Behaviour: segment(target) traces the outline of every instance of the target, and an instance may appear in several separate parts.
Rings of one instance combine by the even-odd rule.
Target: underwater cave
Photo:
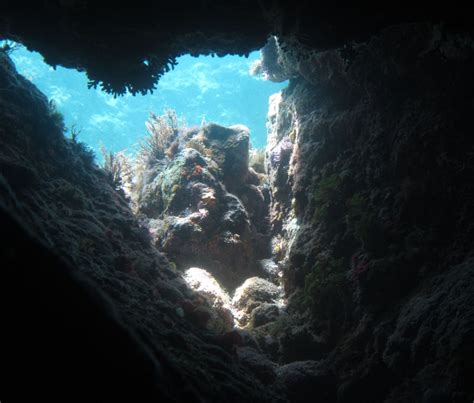
[[[0,17],[0,125],[1,299],[0,401],[117,402],[468,402],[474,400],[474,185],[474,146],[470,119],[474,111],[474,46],[471,14],[457,8],[387,5],[377,8],[340,7],[303,1],[178,2],[171,4],[145,1],[112,8],[101,2],[51,0],[34,3],[6,1]]]

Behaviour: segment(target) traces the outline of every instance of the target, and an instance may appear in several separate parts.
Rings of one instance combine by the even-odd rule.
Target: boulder
[[[201,296],[205,299],[207,303],[213,309],[209,311],[210,317],[206,325],[207,328],[217,333],[221,333],[229,331],[233,328],[233,318],[230,306],[230,299],[228,295],[221,287],[212,275],[204,269],[193,267],[186,270],[183,277],[187,284]]]
[[[236,289],[232,302],[234,310],[234,316],[241,327],[245,326],[248,324],[252,311],[264,303],[275,303],[281,295],[280,289],[272,283],[262,278],[257,277],[253,277],[246,280],[240,287]]]
[[[255,180],[255,175],[249,174],[249,132],[245,126],[225,127],[210,123],[202,128],[184,131],[178,135],[175,153],[159,161],[152,161],[137,182],[137,209],[142,215],[154,242],[181,270],[196,266],[205,267],[221,285],[230,291],[235,289],[244,278],[262,274],[262,270],[258,260],[270,256],[267,215],[269,199],[264,197],[262,190]]]
[[[211,123],[203,128],[203,132],[206,139],[205,145],[210,149],[217,164],[221,167],[223,175],[223,181],[229,191],[234,191],[246,181],[248,173],[249,159],[249,129],[243,125],[236,125],[229,127],[225,127]]]
[[[263,303],[252,311],[250,315],[249,324],[249,328],[255,328],[266,324],[275,320],[279,315],[279,307],[275,304]]]

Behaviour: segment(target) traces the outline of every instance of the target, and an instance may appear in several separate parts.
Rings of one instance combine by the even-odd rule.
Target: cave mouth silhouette
[[[127,93],[121,96],[114,96],[100,89],[88,88],[88,79],[85,73],[69,68],[58,67],[54,69],[44,62],[41,54],[29,51],[20,44],[10,41],[0,41],[1,47],[8,47],[8,51],[18,70],[45,94],[65,118],[65,125],[69,130],[73,129],[80,135],[79,140],[87,144],[95,153],[99,161],[102,161],[101,146],[113,152],[125,151],[132,155],[136,153],[140,139],[146,133],[145,124],[151,113],[160,115],[167,109],[175,110],[188,126],[198,125],[204,122],[213,122],[228,126],[235,124],[243,124],[250,128],[252,147],[258,149],[266,146],[266,129],[265,124],[269,96],[285,87],[287,83],[274,83],[251,74],[250,70],[260,57],[258,50],[245,57],[236,55],[195,57],[187,55],[178,58],[176,66],[161,77],[155,92],[144,95]]]
[[[105,167],[111,155],[127,155],[133,160],[139,152],[140,144],[147,130],[142,130],[143,134],[135,137],[134,141],[127,140],[127,133],[140,133],[140,126],[144,129],[152,126],[154,116],[159,115],[159,109],[170,107],[177,116],[182,111],[183,119],[179,121],[187,127],[198,124],[202,127],[214,121],[225,126],[242,123],[250,129],[254,128],[258,133],[250,137],[249,151],[251,160],[259,159],[257,171],[260,176],[265,174],[264,150],[267,139],[267,130],[265,126],[270,98],[286,87],[287,81],[276,83],[269,80],[259,70],[262,54],[254,51],[248,58],[238,56],[204,57],[185,56],[179,59],[174,69],[162,76],[154,95],[127,94],[117,97],[98,89],[87,88],[87,77],[74,69],[53,69],[45,63],[39,53],[29,52],[19,43],[3,42],[20,73],[38,87],[48,98],[53,109],[64,116],[65,134],[80,142],[93,151],[98,162]],[[226,300],[227,308],[234,318],[233,325],[242,329],[249,318],[241,320],[243,315],[236,306],[232,305],[232,299],[242,291],[221,286],[207,271],[207,276],[197,271],[192,262],[188,267],[181,267],[183,276],[191,288],[205,292],[216,289],[220,299]],[[281,284],[282,279],[276,280],[277,266],[269,254],[260,256],[250,264],[270,267],[274,282]],[[284,310],[286,302],[282,294],[276,295],[272,300],[280,311]],[[239,281],[240,286],[251,280],[252,275],[246,273]],[[267,211],[271,206],[268,195],[265,202]],[[198,115],[190,122],[186,121],[192,115]],[[148,116],[146,111],[152,114],[152,119]],[[256,260],[266,260],[261,264]]]
[[[170,284],[177,279],[161,259],[149,264],[147,250],[130,250],[141,244],[142,232],[127,225],[133,221],[114,191],[103,190],[105,181],[98,180],[85,200],[109,220],[100,236],[84,223],[96,242],[108,236],[110,247],[118,236],[123,238],[124,251],[110,260],[115,272],[104,272],[99,260],[63,262],[39,241],[54,239],[54,249],[67,257],[74,244],[90,252],[95,245],[80,238],[81,233],[66,225],[54,228],[55,219],[71,216],[71,206],[58,207],[55,199],[43,192],[48,170],[36,175],[28,168],[49,167],[64,179],[56,188],[81,203],[81,160],[56,165],[54,156],[56,136],[46,136],[53,125],[38,118],[49,114],[42,104],[42,95],[0,65],[17,88],[0,91],[2,105],[17,107],[19,130],[6,133],[5,144],[21,157],[2,166],[0,213],[7,238],[1,251],[7,280],[0,283],[6,322],[2,350],[10,376],[1,381],[7,395],[20,401],[28,389],[55,402],[59,384],[79,393],[76,397],[86,401],[97,388],[96,399],[141,401],[136,392],[176,401],[221,401],[236,395],[235,401],[274,401],[273,386],[294,401],[305,401],[316,394],[326,401],[443,401],[472,400],[473,392],[467,375],[472,367],[471,319],[473,263],[471,258],[472,216],[468,156],[472,110],[472,45],[472,41],[452,41],[450,26],[435,27],[438,19],[450,23],[463,9],[432,6],[420,13],[394,5],[390,13],[361,13],[326,5],[313,15],[311,1],[300,7],[282,2],[259,2],[238,15],[230,2],[221,14],[194,2],[200,14],[187,13],[207,31],[196,39],[197,26],[185,18],[162,25],[167,12],[115,19],[125,8],[95,13],[91,2],[37,2],[26,16],[20,1],[0,19],[0,32],[18,36],[59,64],[80,67],[112,93],[125,88],[149,91],[156,80],[152,76],[133,71],[135,55],[147,55],[161,30],[177,42],[156,52],[165,61],[191,46],[197,54],[212,50],[244,52],[261,43],[269,32],[286,33],[291,40],[298,32],[315,54],[330,56],[340,46],[354,42],[362,46],[343,49],[349,62],[359,59],[347,70],[339,70],[340,64],[321,64],[340,74],[315,74],[309,69],[299,70],[285,98],[312,128],[301,138],[299,159],[305,164],[295,180],[295,203],[302,226],[287,274],[289,290],[305,291],[314,312],[283,325],[275,366],[262,355],[251,356],[247,363],[236,363],[227,339],[209,337],[198,327],[204,316],[194,315],[195,327],[180,318],[196,310],[194,306],[172,304],[180,294]],[[329,280],[334,289],[349,276],[311,276],[307,287],[306,274],[321,262],[328,271],[343,268],[351,278],[350,298],[326,298],[330,312],[319,309],[329,293],[317,294],[321,280]],[[316,199],[352,190],[350,204],[342,197],[326,216],[327,228],[317,228]],[[36,153],[16,146],[31,139],[48,146]],[[131,28],[131,33],[118,48],[113,34]],[[353,226],[355,239],[331,236]],[[162,278],[141,279],[163,265]],[[113,221],[105,210],[122,213],[127,220]],[[95,281],[82,287],[72,272]],[[312,88],[327,84],[325,94],[313,93]],[[92,299],[93,290],[103,291],[107,298]],[[345,266],[331,258],[347,255]],[[24,195],[25,208],[16,202],[16,195]],[[39,111],[29,118],[25,105]],[[129,251],[143,267],[126,258]],[[448,329],[459,329],[447,342]],[[102,31],[89,28],[103,21]],[[61,142],[62,150],[71,150],[70,144]],[[72,18],[68,26],[60,15]],[[76,6],[89,8],[75,14]],[[243,28],[241,15],[249,17]],[[113,56],[100,51],[107,46]],[[471,16],[463,11],[463,23]],[[235,3],[243,8],[252,2]],[[329,104],[319,103],[322,94]],[[472,33],[472,20],[465,25]],[[151,27],[146,38],[143,27]],[[47,372],[44,362],[53,363]],[[328,254],[317,257],[318,249]],[[343,214],[350,207],[352,216]]]

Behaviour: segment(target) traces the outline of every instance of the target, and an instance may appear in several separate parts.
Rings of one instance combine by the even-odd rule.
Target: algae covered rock
[[[277,365],[273,362],[264,354],[260,353],[253,348],[249,347],[242,347],[238,348],[236,353],[240,363],[254,374],[260,380],[265,384],[269,384],[275,381],[276,375],[275,370]]]
[[[212,151],[213,158],[222,169],[223,181],[227,188],[231,191],[235,190],[246,181],[248,173],[249,163],[249,129],[243,125],[236,125],[229,127],[225,127],[211,123],[203,128],[204,135],[206,139],[205,145]]]
[[[256,308],[252,311],[250,316],[249,325],[252,329],[266,324],[275,320],[279,315],[279,307],[275,304],[263,303]]]
[[[464,101],[472,98],[473,39],[460,34],[449,39],[445,29],[431,24],[409,24],[390,28],[368,42],[348,49],[353,55],[337,51],[307,52],[301,48],[292,53],[279,48],[276,75],[289,66],[288,75],[296,71],[299,76],[279,95],[272,97],[268,119],[269,133],[266,165],[272,196],[271,219],[275,261],[282,267],[285,290],[290,297],[287,311],[291,313],[295,322],[278,336],[280,362],[330,357],[338,376],[345,379],[338,392],[338,401],[451,401],[472,400],[472,384],[466,383],[473,366],[463,358],[472,356],[472,341],[462,340],[474,322],[470,322],[472,287],[464,287],[470,272],[467,266],[456,266],[472,255],[473,226],[465,225],[473,221],[472,196],[472,166],[467,150],[472,150],[471,119],[474,103]]]
[[[213,123],[202,127],[180,131],[176,138],[174,152],[158,161],[148,161],[148,167],[137,182],[137,208],[155,243],[182,271],[198,265],[210,272],[223,287],[233,290],[241,283],[242,279],[261,274],[262,270],[258,261],[269,256],[268,215],[268,199],[257,174],[249,169],[249,130],[243,125],[224,127]]]
[[[235,317],[240,326],[244,326],[247,325],[253,311],[265,303],[275,303],[280,297],[280,289],[272,283],[262,278],[257,277],[253,277],[246,280],[235,292],[232,303],[236,312]]]
[[[280,270],[279,266],[271,259],[261,259],[260,264],[267,277],[272,281],[275,282],[279,277],[281,273]]]
[[[205,299],[205,300],[213,309],[209,310],[210,318],[206,324],[206,328],[216,333],[221,333],[232,330],[233,324],[233,318],[230,305],[230,299],[227,293],[222,289],[218,283],[210,273],[202,269],[196,267],[192,267],[185,272],[183,277],[187,284],[201,296]]]

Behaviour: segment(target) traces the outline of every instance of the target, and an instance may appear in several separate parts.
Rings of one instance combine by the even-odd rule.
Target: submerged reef
[[[157,248],[163,250],[181,271],[196,265],[210,271],[223,286],[232,291],[246,278],[262,273],[259,260],[270,257],[268,214],[268,189],[264,182],[264,175],[257,174],[249,165],[249,130],[244,126],[223,127],[215,124],[209,124],[199,128],[178,130],[171,141],[174,152],[147,159],[133,187],[132,194],[140,220],[148,229]]]
[[[216,309],[205,311],[197,306],[184,306],[192,316],[200,315],[202,327],[231,331],[234,325],[240,328],[252,328],[275,319],[283,308],[279,266],[272,259],[269,213],[270,195],[266,174],[256,172],[251,166],[250,153],[253,165],[263,170],[263,150],[250,150],[248,128],[241,125],[225,127],[213,123],[193,128],[180,127],[174,112],[169,111],[161,117],[153,115],[148,123],[149,133],[134,168],[135,177],[129,187],[133,206],[142,227],[147,229],[156,248],[164,252],[177,270],[184,273],[184,277],[188,284]],[[153,140],[159,134],[161,141]],[[268,308],[263,311],[262,303]]]
[[[185,19],[181,3],[132,8],[108,7],[85,1],[38,2],[25,9],[22,1],[8,3],[0,19],[0,37],[22,40],[27,47],[41,51],[48,62],[87,70],[92,86],[102,82],[106,90],[116,93],[148,91],[179,53],[245,53],[262,45],[272,33],[257,70],[272,80],[290,79],[288,87],[271,98],[268,117],[268,142],[265,154],[249,152],[248,130],[243,126],[224,127],[214,124],[185,129],[172,114],[152,118],[142,159],[133,164],[110,157],[105,170],[97,166],[89,149],[66,131],[61,115],[29,81],[18,75],[5,50],[0,50],[0,210],[2,230],[0,285],[2,328],[0,356],[7,371],[0,381],[1,401],[43,400],[62,401],[308,402],[462,402],[474,400],[474,342],[474,210],[472,117],[474,113],[474,44],[471,25],[451,24],[460,13],[434,6],[428,11],[393,4],[390,12],[321,5],[315,15],[313,2],[291,3],[271,1],[231,3],[193,2]]]

